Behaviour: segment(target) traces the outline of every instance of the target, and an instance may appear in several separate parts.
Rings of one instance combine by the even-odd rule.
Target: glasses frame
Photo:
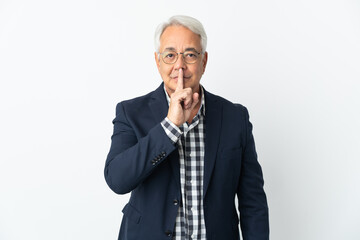
[[[197,59],[195,62],[191,63],[189,63],[185,60],[184,53],[189,52],[194,52],[199,56],[203,54],[203,52],[199,52],[195,50],[188,50],[190,51],[180,52],[171,51],[157,52],[160,54],[162,61],[166,64],[170,64],[168,65],[175,64],[177,62],[179,55],[179,54],[183,56],[182,57],[183,61],[187,64],[194,64],[199,61]],[[168,63],[164,61],[164,56],[163,54],[166,53],[175,53],[176,55],[175,61],[172,63]]]

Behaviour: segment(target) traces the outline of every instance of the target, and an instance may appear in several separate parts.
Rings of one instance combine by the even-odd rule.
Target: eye
[[[197,59],[197,54],[193,52],[185,52],[184,55],[186,59],[191,60],[192,60],[192,61]]]
[[[164,58],[166,58],[171,59],[175,57],[175,54],[170,52],[171,53],[168,52],[164,54]]]

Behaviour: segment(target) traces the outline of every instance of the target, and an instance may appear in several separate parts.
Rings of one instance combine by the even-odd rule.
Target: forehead
[[[187,48],[194,48],[198,50],[199,51],[201,50],[200,35],[196,34],[187,28],[182,26],[178,26],[174,25],[176,26],[170,26],[166,28],[160,38],[160,50],[162,50],[166,48],[173,48],[177,50],[183,50]]]

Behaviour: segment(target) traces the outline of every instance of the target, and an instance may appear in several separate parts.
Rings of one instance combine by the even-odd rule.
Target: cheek
[[[161,66],[160,67],[160,72],[162,76],[166,76],[170,75],[171,71],[171,70],[172,69],[167,66],[163,66],[165,65]]]
[[[200,66],[198,66],[198,67],[194,69],[194,72],[193,70],[194,76],[195,74],[197,78],[200,78],[203,72],[203,68]]]

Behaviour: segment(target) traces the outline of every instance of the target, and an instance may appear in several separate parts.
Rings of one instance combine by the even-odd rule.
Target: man
[[[118,194],[132,193],[129,202],[123,209],[123,218],[119,235],[119,240],[160,240],[164,239],[225,240],[240,240],[238,226],[239,220],[234,201],[237,194],[243,240],[264,240],[269,238],[268,208],[263,186],[262,171],[257,159],[251,125],[246,108],[238,104],[234,104],[205,90],[200,84],[200,80],[205,70],[208,57],[206,50],[206,35],[201,23],[193,18],[185,16],[174,16],[158,27],[155,38],[156,44],[155,60],[163,82],[156,90],[143,96],[117,104],[111,148],[106,161],[105,170],[105,178],[110,188]]]

